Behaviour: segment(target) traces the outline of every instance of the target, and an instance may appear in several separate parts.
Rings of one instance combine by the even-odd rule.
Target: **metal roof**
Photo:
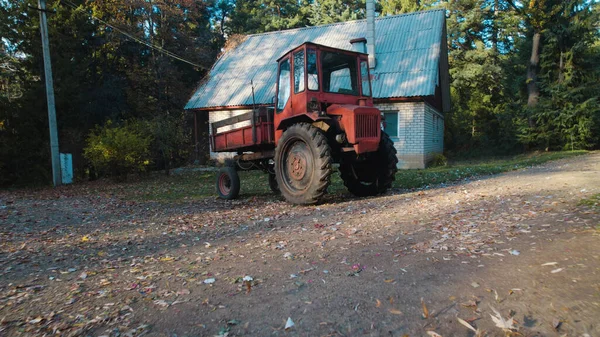
[[[187,103],[184,109],[198,109],[229,106],[249,106],[253,105],[252,98],[251,80],[254,84],[255,104],[269,104],[274,95],[277,69],[276,60],[286,52],[305,42],[311,42],[342,49],[353,50],[349,40],[366,36],[366,20],[353,21],[252,35],[234,49],[226,52],[218,59],[208,75]],[[375,22],[376,36],[376,68],[371,70],[372,76],[373,98],[433,96],[440,77],[445,83],[448,76],[439,76],[440,65],[444,65],[447,58],[445,30],[445,10],[430,10],[420,12],[376,18]],[[442,84],[442,91],[446,90],[447,83]],[[442,70],[447,74],[447,68]]]

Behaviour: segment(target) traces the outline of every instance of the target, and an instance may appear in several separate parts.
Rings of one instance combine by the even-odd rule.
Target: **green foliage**
[[[596,25],[600,17],[593,7],[594,3],[578,0],[545,3],[551,8],[552,20],[540,21],[544,28],[542,36],[542,49],[540,57],[539,82],[541,93],[538,105],[521,114],[520,129],[520,141],[534,147],[556,150],[565,149],[590,149],[598,146],[600,125],[600,70],[598,66],[600,59],[597,46],[599,35]]]
[[[152,140],[151,136],[142,134],[139,130],[139,126],[134,123],[123,126],[116,126],[109,121],[102,127],[98,127],[90,133],[87,139],[87,145],[84,150],[84,156],[99,174],[112,176],[118,179],[125,180],[128,173],[139,172],[143,172],[150,163],[150,152],[149,147]]]
[[[446,157],[443,154],[439,153],[435,155],[431,163],[431,166],[434,167],[443,167],[448,165],[448,161]]]
[[[192,136],[185,124],[185,120],[180,116],[167,116],[160,116],[148,121],[138,121],[131,125],[141,134],[145,134],[150,135],[152,140],[150,148],[150,152],[152,160],[155,169],[164,169],[167,175],[171,168],[183,165],[190,158],[192,147],[191,142]]]
[[[600,208],[600,194],[597,194],[593,195],[589,198],[583,199],[579,201],[578,205],[587,206],[594,208]]]

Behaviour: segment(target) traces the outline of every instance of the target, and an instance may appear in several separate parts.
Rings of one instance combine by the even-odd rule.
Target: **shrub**
[[[447,166],[448,161],[447,160],[447,159],[443,154],[439,153],[435,155],[431,163],[431,166],[434,167],[442,167]]]
[[[191,135],[186,133],[185,123],[181,116],[171,116],[165,115],[153,119],[149,121],[137,123],[137,127],[144,131],[144,133],[152,135],[152,140],[150,150],[151,156],[156,169],[164,169],[168,175],[171,168],[184,164],[188,158],[191,146],[190,141],[192,139]]]
[[[135,128],[128,124],[124,126],[115,126],[110,120],[102,127],[97,126],[90,134],[87,139],[87,145],[84,151],[84,155],[98,173],[102,175],[109,175],[120,180],[125,179],[128,173],[144,171],[150,163],[150,154],[149,147],[152,140],[150,136],[145,135]]]

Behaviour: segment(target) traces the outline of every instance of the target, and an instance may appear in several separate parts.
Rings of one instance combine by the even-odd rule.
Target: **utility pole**
[[[52,73],[49,46],[48,37],[48,33],[46,15],[46,0],[38,0],[40,19],[40,26],[45,74],[45,82],[47,98],[50,140],[51,155],[52,163],[52,170],[53,184],[55,187],[62,184],[61,177],[61,173],[59,157],[59,148],[57,127],[54,94]]]

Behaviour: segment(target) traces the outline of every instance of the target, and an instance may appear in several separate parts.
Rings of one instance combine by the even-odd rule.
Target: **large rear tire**
[[[330,183],[331,167],[331,150],[326,138],[320,129],[306,123],[300,123],[291,126],[285,131],[279,141],[275,151],[275,177],[281,193],[288,202],[299,204],[315,204],[323,197]]]
[[[364,161],[358,161],[347,159],[342,160],[340,164],[340,172],[344,184],[351,193],[359,197],[372,196],[384,193],[392,186],[397,170],[397,166],[398,160],[396,156],[397,152],[393,145],[392,141],[386,133],[382,131],[381,136],[380,145],[377,152],[370,154]]]
[[[240,181],[239,176],[235,168],[236,167],[227,166],[221,168],[218,172],[216,182],[216,189],[219,197],[223,199],[229,200],[237,198],[239,194],[240,188]]]

